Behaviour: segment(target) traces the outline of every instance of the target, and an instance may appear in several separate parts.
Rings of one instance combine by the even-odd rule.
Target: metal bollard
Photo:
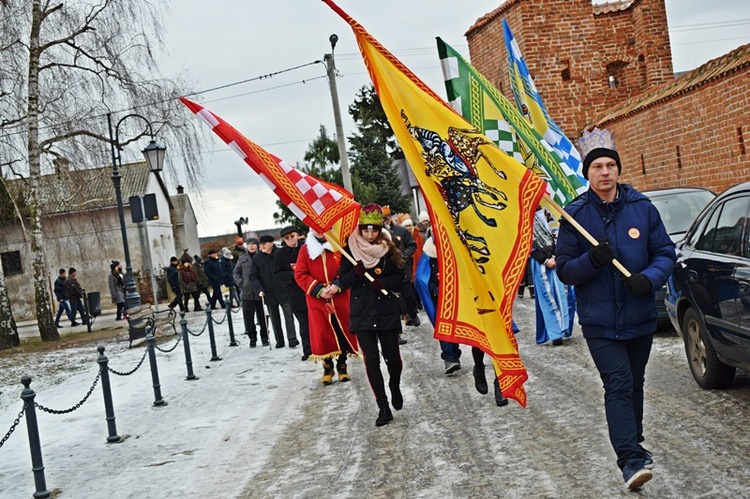
[[[155,352],[154,339],[151,326],[146,326],[146,333],[145,340],[147,340],[149,361],[151,369],[152,378],[155,400],[153,404],[155,406],[163,406],[167,405],[167,402],[163,400],[160,388],[160,384]]]
[[[185,356],[187,369],[187,380],[194,380],[199,378],[194,375],[192,365],[192,359],[189,341],[189,334],[187,326],[187,321],[185,318],[185,312],[180,313],[181,318],[180,323],[182,332],[183,342],[185,352]]]
[[[226,307],[227,315],[227,321],[229,329],[230,341],[229,347],[239,346],[235,338],[232,318],[231,305],[231,293],[230,296],[230,301],[227,301],[227,309]]]
[[[107,443],[118,443],[122,442],[122,438],[117,434],[114,410],[113,405],[111,388],[108,367],[108,357],[104,354],[105,348],[102,344],[97,347],[99,354],[97,361],[101,370],[100,376],[105,408],[105,413],[109,434],[107,438]]]
[[[33,495],[34,498],[46,499],[51,497],[51,493],[46,488],[46,481],[44,473],[44,468],[34,401],[36,394],[29,386],[32,380],[30,376],[25,375],[20,379],[25,388],[22,392],[21,397],[24,401],[26,405],[25,414],[27,425],[32,464],[32,469],[34,476],[36,491]]]
[[[212,356],[210,361],[217,361],[222,360],[217,354],[216,343],[213,324],[212,316],[212,312],[211,308],[207,308],[206,311],[207,322]]]

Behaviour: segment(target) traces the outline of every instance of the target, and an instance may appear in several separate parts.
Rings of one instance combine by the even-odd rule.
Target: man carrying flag
[[[438,244],[438,259],[441,278],[444,282],[438,300],[435,334],[437,339],[477,346],[490,355],[498,370],[501,389],[505,395],[525,406],[526,400],[523,384],[527,378],[511,329],[512,303],[530,250],[532,214],[545,190],[544,182],[517,162],[507,156],[462,118],[357,23],[330,0],[323,0],[353,28],[372,80],[389,121],[430,206],[430,215]]]

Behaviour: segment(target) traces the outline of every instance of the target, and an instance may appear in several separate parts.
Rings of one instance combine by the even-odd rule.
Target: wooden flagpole
[[[357,261],[338,244],[333,237],[329,235],[330,231],[326,231],[323,235],[330,244],[338,251],[350,261],[353,265],[357,266]],[[367,272],[365,272],[365,276],[370,282],[374,282],[374,278]],[[389,292],[385,289],[384,289],[379,290],[386,296]]]

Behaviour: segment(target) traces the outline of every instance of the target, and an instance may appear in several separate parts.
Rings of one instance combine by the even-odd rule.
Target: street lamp
[[[333,53],[338,39],[337,34],[333,34],[328,38],[332,49],[330,54],[325,54],[324,58],[333,104],[334,115],[337,139],[340,157],[340,162],[344,186],[349,192],[353,192],[345,141],[336,84],[336,73],[334,57]]]
[[[151,138],[150,143],[142,152],[150,170],[156,174],[162,170],[166,148],[156,144],[151,123],[143,116],[136,114],[128,114],[119,120],[113,130],[111,113],[107,115],[113,166],[113,173],[112,177],[115,189],[126,265],[126,273],[125,282],[127,307],[130,309],[141,304],[135,283],[131,265],[121,191],[121,179],[120,170],[122,166],[121,153],[123,145],[119,139],[119,126],[128,118],[139,118],[147,124],[147,131]]]

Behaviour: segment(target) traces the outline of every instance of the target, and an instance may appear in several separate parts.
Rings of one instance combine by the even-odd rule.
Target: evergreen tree
[[[349,137],[353,182],[355,177],[366,187],[367,192],[362,196],[357,196],[357,200],[362,203],[373,202],[383,205],[389,205],[393,212],[411,212],[410,196],[402,194],[401,189],[402,181],[399,171],[393,164],[393,160],[402,158],[403,154],[398,145],[390,125],[373,86],[367,84],[359,90],[353,104],[349,106],[349,113],[356,123],[357,131]]]

